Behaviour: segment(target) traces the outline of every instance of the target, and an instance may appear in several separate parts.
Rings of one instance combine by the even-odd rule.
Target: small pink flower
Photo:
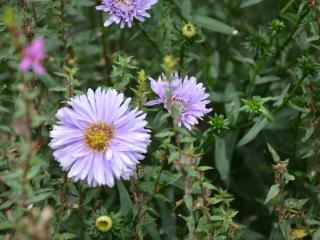
[[[45,69],[42,65],[41,61],[44,60],[45,56],[45,50],[44,41],[42,37],[37,37],[34,41],[30,43],[24,48],[23,52],[23,56],[19,66],[19,70],[23,72],[25,72],[31,69],[36,73],[40,75],[44,74],[45,73]]]

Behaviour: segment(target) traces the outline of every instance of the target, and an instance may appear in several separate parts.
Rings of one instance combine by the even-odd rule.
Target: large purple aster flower
[[[197,83],[195,77],[190,77],[186,76],[183,81],[177,74],[172,74],[170,79],[166,79],[164,75],[159,77],[157,81],[151,78],[151,87],[154,92],[159,96],[159,99],[148,102],[146,105],[150,106],[162,103],[167,110],[172,114],[177,124],[181,127],[181,123],[190,130],[192,125],[198,124],[198,119],[202,119],[203,116],[211,111],[213,109],[206,108],[206,104],[211,103],[207,99],[210,95],[205,93],[205,89],[202,83]]]
[[[123,29],[127,23],[130,28],[132,26],[132,22],[136,19],[140,21],[144,21],[144,18],[151,16],[147,11],[159,0],[102,0],[102,4],[96,7],[97,10],[101,10],[106,12],[109,14],[109,18],[105,21],[104,26],[109,26],[114,22],[121,25],[119,26]]]
[[[120,178],[127,179],[134,174],[136,167],[140,160],[144,159],[144,155],[150,142],[149,130],[145,129],[147,123],[145,120],[145,114],[137,110],[130,110],[129,105],[131,99],[124,100],[124,94],[119,94],[114,90],[105,91],[99,88],[95,92],[89,89],[86,95],[82,95],[71,98],[68,103],[71,108],[65,107],[59,110],[56,115],[58,122],[50,133],[52,140],[49,146],[55,150],[53,154],[64,170],[68,171],[68,177],[76,180],[84,180],[91,186],[103,185],[114,186],[115,180]]]

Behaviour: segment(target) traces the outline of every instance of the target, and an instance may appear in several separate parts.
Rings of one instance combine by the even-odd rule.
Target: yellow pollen
[[[85,140],[85,144],[90,148],[95,151],[106,151],[108,146],[110,143],[114,135],[114,130],[113,126],[109,125],[106,125],[104,122],[100,121],[91,125],[85,130],[84,134]]]

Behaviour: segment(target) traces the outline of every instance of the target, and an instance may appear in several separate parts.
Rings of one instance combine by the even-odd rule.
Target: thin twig
[[[156,51],[160,57],[162,57],[162,53],[159,47],[155,42],[156,41],[153,41],[146,31],[142,28],[138,22],[136,22],[136,24],[138,28],[142,33],[150,44]]]
[[[106,65],[107,76],[109,76],[110,72],[108,53],[107,46],[107,41],[106,32],[105,34],[106,28],[104,26],[103,16],[101,12],[99,14],[99,22],[101,30],[101,39],[102,51],[105,67]],[[108,85],[112,86],[112,83],[110,78],[108,77],[107,81]]]

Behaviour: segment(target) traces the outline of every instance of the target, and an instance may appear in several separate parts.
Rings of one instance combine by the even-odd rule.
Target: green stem
[[[264,65],[267,55],[265,53],[262,58],[260,60],[256,67],[255,71],[252,78],[251,79],[246,91],[246,95],[251,95],[252,90],[253,91],[257,76],[259,75],[263,65]]]
[[[287,11],[287,9],[297,0],[291,0],[281,9],[280,13],[282,14]]]
[[[150,44],[156,51],[160,57],[162,57],[162,53],[159,47],[147,33],[140,25],[137,21],[136,24],[138,28],[142,33]]]
[[[281,46],[278,50],[275,56],[275,58],[278,58],[280,54],[287,46],[293,38],[299,29],[300,25],[309,13],[310,12],[308,8],[300,17],[298,22],[293,30],[289,36],[286,40]]]
[[[183,15],[181,11],[181,9],[179,5],[173,0],[170,0],[170,1],[172,4],[173,5],[176,7],[177,11],[176,12],[183,21],[188,22],[188,19],[185,17]]]
[[[181,70],[183,70],[184,66],[184,62],[185,52],[185,48],[184,43],[181,47],[180,52],[180,60]]]
[[[265,52],[259,61],[257,65],[254,73],[252,78],[251,79],[246,91],[247,95],[251,95],[252,91],[253,91],[257,76],[259,75],[263,66],[265,62],[267,57],[269,56]],[[272,34],[271,37],[269,45],[269,49],[273,47],[272,46],[274,42],[276,35],[277,34]]]
[[[107,48],[107,39],[106,37],[104,24],[103,17],[102,13],[100,11],[99,18],[100,18],[99,20],[101,31],[101,42],[102,48],[103,60],[104,58],[107,74],[107,76],[109,76],[109,62]],[[112,86],[112,83],[109,77],[108,78],[107,81],[108,85]]]
[[[272,113],[276,112],[282,108],[284,106],[294,97],[297,92],[301,87],[301,86],[306,78],[306,75],[303,75],[298,81],[297,83],[289,94],[279,106],[272,111]]]

